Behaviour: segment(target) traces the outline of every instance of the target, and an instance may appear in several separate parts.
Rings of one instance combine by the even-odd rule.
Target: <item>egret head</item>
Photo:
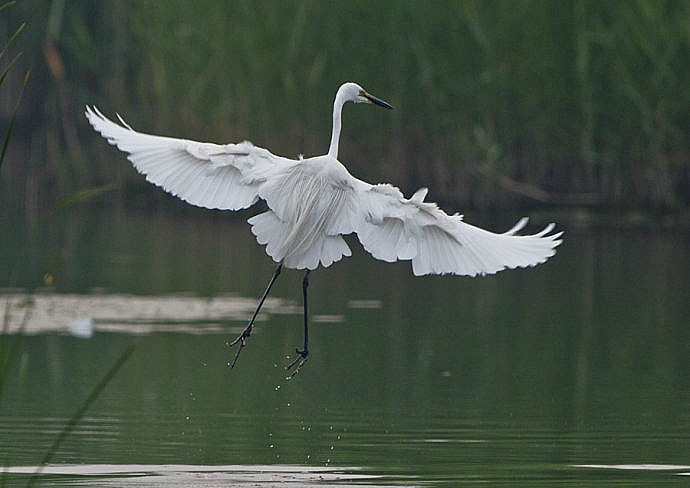
[[[378,105],[385,108],[392,109],[393,107],[386,102],[370,94],[356,83],[349,82],[343,84],[338,91],[336,99],[341,98],[343,103],[349,101],[356,103],[366,103]]]
[[[391,105],[377,98],[365,91],[362,87],[355,83],[349,82],[340,86],[336,95],[333,107],[333,127],[330,145],[328,155],[333,158],[337,159],[338,155],[338,149],[341,126],[341,112],[343,107],[346,102],[363,103],[375,104],[390,109],[394,108]]]

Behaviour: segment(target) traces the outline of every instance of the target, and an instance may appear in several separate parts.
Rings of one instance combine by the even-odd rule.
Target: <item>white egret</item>
[[[366,103],[392,108],[389,104],[371,95],[356,83],[345,83],[338,90],[334,101],[332,135],[327,155],[295,160],[277,156],[248,142],[221,145],[138,133],[118,117],[120,124],[114,123],[95,108],[86,107],[86,116],[93,127],[114,146],[129,154],[128,158],[147,180],[191,204],[212,209],[238,210],[249,207],[261,198],[268,204],[268,210],[247,220],[258,242],[278,265],[248,325],[231,345],[239,344],[232,365],[234,366],[251,333],[255,319],[282,267],[306,270],[303,282],[304,316],[304,345],[287,369],[296,374],[308,358],[307,286],[310,272],[320,265],[326,267],[352,253],[341,235],[355,233],[364,248],[375,258],[386,261],[411,260],[414,275],[439,274],[469,275],[490,274],[508,268],[533,266],[543,262],[555,253],[561,233],[551,234],[553,223],[534,235],[517,235],[528,221],[524,217],[506,232],[498,234],[465,223],[460,214],[448,215],[433,203],[424,201],[428,189],[422,187],[407,200],[399,189],[389,184],[372,185],[353,177],[338,160],[338,149],[341,126],[341,112],[345,102]]]

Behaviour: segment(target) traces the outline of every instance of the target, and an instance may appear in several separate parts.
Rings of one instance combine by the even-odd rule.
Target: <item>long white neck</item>
[[[334,102],[333,115],[333,122],[332,133],[328,155],[336,159],[338,158],[339,139],[341,130],[341,116],[342,108],[345,102],[343,94],[339,89]]]

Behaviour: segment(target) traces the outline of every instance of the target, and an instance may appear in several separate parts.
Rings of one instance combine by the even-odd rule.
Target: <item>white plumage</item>
[[[93,127],[112,144],[129,154],[128,159],[152,183],[194,205],[216,209],[236,210],[248,207],[263,198],[270,209],[247,220],[259,244],[266,246],[266,252],[279,264],[247,327],[230,345],[239,344],[232,365],[234,366],[251,333],[255,319],[283,266],[307,270],[303,282],[304,306],[304,346],[287,369],[295,368],[290,377],[296,374],[308,358],[308,332],[307,291],[309,272],[320,265],[326,267],[352,253],[342,235],[355,233],[363,246],[373,257],[386,261],[411,260],[414,275],[437,274],[474,275],[493,273],[508,268],[532,266],[543,262],[555,253],[561,233],[551,234],[553,223],[534,235],[517,235],[527,222],[525,217],[504,234],[492,233],[464,222],[461,215],[448,215],[432,203],[424,201],[428,189],[422,188],[407,200],[398,188],[385,184],[372,185],[353,177],[337,159],[343,106],[347,101],[376,104],[390,109],[390,105],[371,95],[354,83],[345,83],[339,88],[334,102],[332,135],[328,154],[321,156],[295,160],[277,156],[248,142],[221,145],[145,134],[135,131],[118,116],[120,124],[111,121],[95,108],[86,107],[86,116]]]
[[[474,275],[494,273],[506,268],[533,266],[543,262],[555,253],[561,233],[550,234],[553,223],[535,235],[516,235],[528,221],[524,217],[510,230],[502,234],[493,233],[465,223],[460,215],[448,215],[432,203],[424,201],[427,191],[424,187],[407,200],[397,188],[387,184],[372,185],[353,177],[337,159],[342,105],[348,101],[384,104],[354,83],[345,83],[338,91],[334,105],[334,125],[330,149],[327,155],[295,160],[277,156],[248,142],[221,145],[145,134],[135,131],[120,119],[121,125],[108,119],[95,108],[87,107],[86,115],[92,126],[112,144],[129,154],[128,159],[152,183],[194,205],[209,208],[235,210],[251,206],[259,199],[265,200],[270,210],[249,219],[254,235],[274,260],[289,268],[313,270],[320,265],[327,266],[352,253],[341,235],[355,232],[364,248],[376,258],[386,261],[411,260],[414,275],[437,274]]]

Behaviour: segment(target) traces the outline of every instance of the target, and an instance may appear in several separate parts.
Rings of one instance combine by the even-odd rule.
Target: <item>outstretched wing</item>
[[[92,126],[111,144],[128,153],[128,158],[139,172],[145,175],[147,180],[191,204],[207,208],[236,210],[250,206],[258,200],[258,192],[266,177],[282,167],[293,165],[295,161],[273,155],[267,150],[253,146],[250,142],[221,145],[145,134],[135,131],[120,118],[121,125],[106,118],[97,108],[87,107],[85,114]]]
[[[411,260],[414,275],[437,274],[450,274],[474,276],[478,274],[491,274],[507,268],[534,266],[545,261],[555,253],[555,248],[562,242],[559,238],[563,232],[549,234],[554,227],[551,223],[539,233],[531,235],[516,235],[527,224],[527,218],[520,219],[513,228],[502,234],[494,233],[466,223],[462,220],[462,216],[457,214],[450,216],[433,203],[423,201],[428,189],[421,188],[409,199],[405,199],[399,189],[387,184],[373,186],[357,180],[360,184],[356,193],[359,201],[357,222],[355,231],[364,248],[376,258],[390,262],[397,260]]]

